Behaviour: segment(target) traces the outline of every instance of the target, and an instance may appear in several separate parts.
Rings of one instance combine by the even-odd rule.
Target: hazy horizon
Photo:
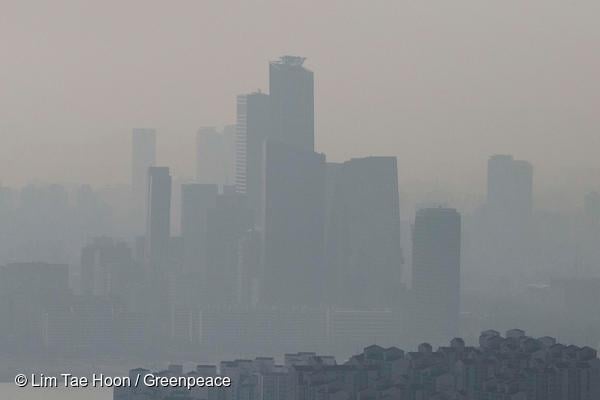
[[[600,41],[600,2],[585,0],[572,4],[557,0],[424,2],[403,0],[202,0],[158,1],[0,0],[0,382],[0,397],[12,400],[43,398],[151,399],[364,399],[600,399],[600,157]]]
[[[194,177],[194,134],[200,126],[234,124],[236,95],[260,89],[268,93],[267,62],[285,53],[307,56],[306,66],[315,72],[316,149],[333,161],[375,154],[398,156],[400,183],[426,182],[483,194],[486,159],[493,153],[508,153],[535,165],[536,191],[559,192],[563,186],[581,191],[598,188],[600,161],[597,157],[600,89],[596,76],[600,63],[597,18],[600,5],[590,0],[573,5],[557,1],[483,3],[463,0],[450,3],[333,1],[325,4],[313,0],[301,2],[260,1],[256,2],[230,1],[178,2],[178,8],[159,2],[58,2],[4,1],[0,25],[0,45],[4,65],[0,71],[0,183],[18,186],[32,181],[87,182],[98,185],[128,182],[131,128],[156,127],[158,134],[158,164],[171,166],[175,177]]]

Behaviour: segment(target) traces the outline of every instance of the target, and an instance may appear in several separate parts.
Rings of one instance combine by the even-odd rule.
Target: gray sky
[[[452,185],[475,185],[481,192],[486,158],[493,153],[510,153],[533,162],[540,182],[556,185],[573,179],[581,169],[600,169],[600,78],[600,2],[589,0],[570,2],[553,0],[357,1],[298,0],[228,1],[162,1],[0,0],[0,181],[16,185],[33,180],[84,181],[99,184],[128,181],[131,127],[156,127],[159,132],[159,162],[173,167],[177,176],[193,176],[193,137],[198,126],[227,124],[235,121],[235,95],[261,88],[267,90],[267,61],[287,53],[308,56],[306,65],[316,72],[317,147],[332,160],[371,154],[399,155],[401,181],[447,182]],[[590,187],[599,183],[597,173],[577,178]]]

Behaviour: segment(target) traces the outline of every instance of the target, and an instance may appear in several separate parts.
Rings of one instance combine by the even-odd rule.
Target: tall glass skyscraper
[[[171,221],[170,216],[172,182],[170,172],[168,167],[151,167],[148,171],[147,227],[146,236],[146,260],[151,270],[160,270],[166,266],[169,254],[170,226]]]
[[[279,60],[271,62],[269,78],[271,106],[272,130],[271,138],[299,148],[305,150],[314,151],[314,85],[313,72],[303,67],[305,58],[294,56],[283,56]]]
[[[264,154],[264,142],[269,136],[271,123],[270,114],[270,100],[269,95],[259,92],[237,96],[237,114],[235,164],[236,174],[235,178],[236,190],[240,193],[246,194],[250,209],[255,213],[255,218],[259,216],[262,182],[262,173]]]
[[[419,336],[438,345],[447,338],[457,336],[459,332],[460,292],[461,238],[461,216],[455,209],[445,208],[427,208],[417,211],[413,233],[413,283],[412,288],[415,295],[415,327]]]

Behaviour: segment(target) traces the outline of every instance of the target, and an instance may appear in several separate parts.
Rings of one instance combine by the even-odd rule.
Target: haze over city
[[[570,4],[553,0],[487,2],[460,0],[450,3],[399,1],[156,1],[0,1],[0,383],[0,398],[34,400],[36,394],[120,400],[587,400],[600,399],[600,191],[600,83],[600,4],[591,0]],[[101,376],[86,392],[55,380],[66,373],[78,382]],[[199,386],[199,382],[230,382],[218,387]]]
[[[536,164],[536,190],[550,207],[576,204],[576,199],[561,191],[599,184],[596,173],[600,165],[596,156],[599,97],[597,71],[600,63],[597,19],[599,4],[587,0],[568,5],[561,1],[497,2],[460,1],[449,3],[381,1],[367,4],[360,1],[201,1],[181,1],[175,5],[154,1],[57,2],[4,1],[0,27],[2,57],[0,107],[0,178],[4,183],[21,184],[37,180],[102,184],[127,182],[129,130],[133,126],[154,126],[160,133],[159,163],[172,166],[175,176],[193,177],[193,136],[198,126],[233,124],[235,95],[267,86],[263,64],[275,54],[303,54],[310,68],[319,71],[315,82],[317,148],[334,160],[371,154],[398,155],[401,182],[421,182],[459,193],[483,194],[484,180],[482,168],[489,153],[510,153]]]

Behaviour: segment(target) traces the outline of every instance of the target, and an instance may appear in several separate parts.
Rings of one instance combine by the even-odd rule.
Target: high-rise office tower
[[[277,141],[267,140],[265,148],[265,173],[262,204],[262,227],[264,251],[264,282],[262,290],[262,299],[266,304],[285,305],[315,305],[324,303],[324,233],[325,211],[325,156]]]
[[[415,316],[414,321],[417,332],[423,338],[434,343],[441,343],[445,338],[458,336],[459,331],[460,292],[461,238],[461,216],[455,209],[443,208],[427,208],[417,211],[413,231],[413,250],[412,254],[413,266],[412,288],[415,299]]]
[[[521,160],[514,160],[512,156],[508,155],[493,155],[488,161],[487,196],[486,208],[490,217],[501,220],[520,221],[527,219],[531,216],[532,206],[533,168],[529,162]]]
[[[468,253],[480,258],[474,258],[474,262],[477,267],[477,273],[483,271],[487,274],[505,279],[514,284],[521,279],[529,279],[528,274],[532,273],[531,269],[534,243],[535,239],[532,221],[532,207],[533,167],[529,162],[515,159],[509,155],[494,155],[488,160],[487,177],[487,195],[480,232],[475,235],[470,244],[474,250]]]
[[[146,225],[146,234],[144,246],[145,256],[145,282],[141,296],[140,309],[144,314],[152,316],[146,340],[164,340],[169,334],[168,324],[163,323],[171,318],[173,293],[172,286],[173,273],[176,268],[173,262],[171,248],[172,241],[170,236],[172,180],[168,167],[151,167],[148,171],[148,191]]]
[[[402,256],[400,246],[400,225],[397,162],[395,157],[369,157],[355,159],[336,165],[328,183],[328,189],[333,193],[328,197],[327,256],[333,298],[331,302],[339,306],[357,308],[391,307],[398,306],[401,287],[401,278]]]
[[[145,192],[147,188],[148,168],[155,166],[156,160],[156,129],[137,128],[132,131],[132,162],[131,185],[134,194],[136,198],[143,201]],[[143,205],[139,205],[141,206],[143,210]]]
[[[146,226],[146,261],[152,271],[159,271],[165,267],[169,257],[170,227],[171,199],[172,182],[170,172],[168,167],[150,167],[148,170],[148,190]]]
[[[314,83],[313,72],[303,67],[305,58],[293,56],[283,56],[278,60],[270,63],[270,72],[269,77],[272,125],[272,138],[304,150],[314,151]]]
[[[237,122],[236,145],[236,175],[235,182],[237,192],[246,194],[250,209],[254,212],[255,218],[259,215],[261,192],[261,178],[262,174],[264,141],[268,138],[270,127],[270,100],[268,95],[260,92],[257,92],[245,95],[238,95],[237,100]]]
[[[233,186],[235,185],[236,173],[236,151],[237,129],[237,124],[232,124],[230,125],[224,125],[222,133],[224,146],[223,151],[223,155],[225,163],[224,170],[224,185]]]

